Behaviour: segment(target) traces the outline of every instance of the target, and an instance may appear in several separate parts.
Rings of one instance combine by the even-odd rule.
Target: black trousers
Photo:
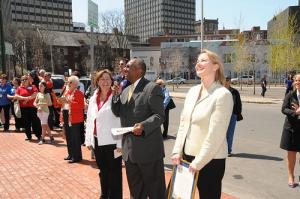
[[[48,106],[49,110],[48,125],[51,130],[53,130],[54,122],[54,107],[52,106]]]
[[[165,110],[165,119],[163,125],[163,137],[166,138],[168,133],[169,119],[169,110],[167,107]]]
[[[161,199],[165,198],[166,187],[165,186],[165,179],[163,159],[159,159],[156,161],[144,163],[134,163],[130,161],[130,157],[125,163],[127,178],[129,186],[131,197],[133,199]]]
[[[101,198],[106,199],[110,198],[113,199],[122,199],[122,157],[114,158],[114,151],[116,148],[116,144],[110,145],[98,146],[98,142],[96,137],[95,139],[95,154],[96,162],[100,170],[99,174],[101,189]]]
[[[54,108],[54,116],[55,118],[54,122],[54,126],[59,127],[60,123],[60,110],[61,112],[60,108]]]
[[[78,161],[82,160],[81,141],[80,132],[81,134],[81,123],[73,124],[72,123],[70,127],[69,124],[69,115],[68,110],[63,110],[64,130],[65,128],[66,140],[67,144],[68,156],[70,156],[74,161]]]
[[[25,133],[28,139],[30,139],[32,138],[31,133],[31,128],[38,139],[42,138],[41,137],[42,130],[41,128],[41,124],[40,120],[37,115],[37,109],[33,107],[27,107],[25,108],[21,108],[21,118],[23,121],[25,129]]]
[[[197,183],[197,187],[199,191],[199,198],[204,199],[221,199],[222,181],[225,170],[225,159],[213,159],[204,167],[199,171],[198,181]],[[184,154],[183,155],[183,159],[189,162],[193,161],[195,157]]]
[[[12,102],[11,107],[11,111],[14,117],[15,121],[15,129],[19,129],[23,127],[22,118],[20,118],[16,117],[16,115],[14,111],[14,106]]]
[[[262,86],[262,90],[261,94],[264,98],[267,88],[263,86]]]
[[[4,112],[5,122],[4,125],[4,131],[10,130],[9,129],[9,115],[10,107],[11,105],[10,104],[6,105],[1,105],[0,108],[0,114],[3,108]]]

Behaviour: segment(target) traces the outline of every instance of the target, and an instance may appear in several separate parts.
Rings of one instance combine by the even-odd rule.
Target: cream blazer
[[[195,86],[190,89],[186,97],[183,110],[181,114],[181,118],[176,140],[173,150],[173,154],[183,154],[183,147],[185,146],[184,150],[187,155],[196,156],[191,165],[199,170],[200,170],[213,159],[222,159],[227,157],[228,150],[227,147],[226,135],[229,123],[233,108],[233,101],[232,96],[228,89],[227,89],[220,84],[215,82],[209,88],[204,96],[200,100],[198,99],[202,84]]]
[[[94,93],[94,95],[90,98],[88,107],[87,116],[86,127],[85,142],[86,146],[91,146],[95,147],[94,144],[94,121],[96,118],[96,128],[98,141],[98,145],[100,146],[112,144],[117,144],[117,148],[121,148],[122,143],[122,136],[113,136],[111,132],[111,128],[120,128],[121,126],[120,122],[120,118],[116,117],[112,112],[111,106],[112,100],[112,95],[109,97],[107,101],[99,111],[97,106],[96,99],[96,98],[98,91],[97,89]]]

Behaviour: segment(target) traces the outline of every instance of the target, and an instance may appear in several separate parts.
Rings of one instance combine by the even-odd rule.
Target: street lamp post
[[[201,0],[201,52],[203,49],[203,37],[204,23],[204,16],[203,9],[204,11],[203,6],[203,0]]]

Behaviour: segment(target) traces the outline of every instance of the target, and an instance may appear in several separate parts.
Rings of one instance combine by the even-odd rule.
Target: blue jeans
[[[237,120],[237,116],[236,114],[232,114],[229,125],[227,132],[226,139],[227,137],[228,150],[229,155],[232,151],[232,146],[234,134],[236,124]]]

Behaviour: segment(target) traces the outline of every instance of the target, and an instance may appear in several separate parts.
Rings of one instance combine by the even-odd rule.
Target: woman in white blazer
[[[116,137],[112,135],[111,128],[117,128],[121,127],[120,123],[120,119],[115,116],[112,112],[111,107],[112,93],[111,88],[113,80],[111,72],[108,70],[102,70],[95,75],[95,82],[97,89],[92,97],[90,98],[88,107],[86,127],[86,133],[85,144],[89,149],[94,148],[97,165],[100,170],[99,174],[101,189],[101,194],[100,198],[107,198],[122,199],[122,161],[121,157],[114,157],[115,152],[121,152],[121,141],[122,137]]]
[[[185,160],[191,163],[189,167],[190,172],[194,172],[199,171],[199,175],[197,185],[200,199],[219,199],[221,196],[222,180],[225,170],[225,161],[227,154],[227,148],[226,135],[233,107],[233,102],[231,93],[223,85],[225,79],[224,74],[224,69],[220,58],[215,53],[205,50],[200,53],[195,67],[197,74],[201,79],[201,84],[193,87],[189,91],[186,97],[175,144],[173,150],[172,160],[174,165],[178,165],[181,159]]]

